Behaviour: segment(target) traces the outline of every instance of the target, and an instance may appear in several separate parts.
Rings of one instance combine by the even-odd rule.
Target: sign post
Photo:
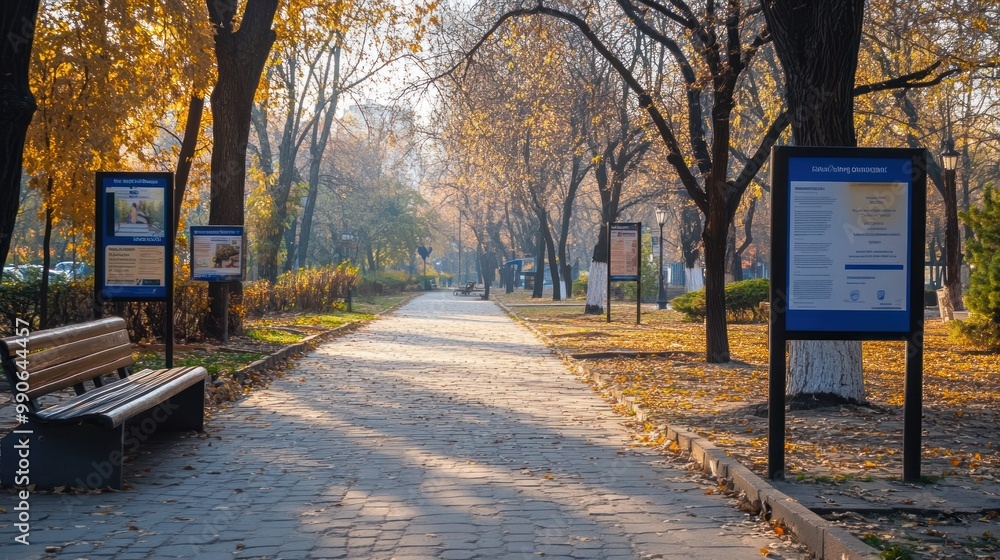
[[[637,294],[636,325],[641,323],[641,273],[640,266],[641,244],[641,222],[621,223],[610,222],[608,226],[608,261],[607,302],[607,322],[611,323],[611,283],[617,281],[633,281],[637,283]]]
[[[164,330],[166,368],[173,367],[173,267],[174,245],[172,235],[173,174],[164,172],[96,172],[95,317],[103,316],[103,302],[164,301],[167,309]]]
[[[919,480],[922,395],[923,277],[926,198],[926,150],[915,149],[799,147],[782,146],[771,149],[772,225],[769,350],[769,402],[768,475],[771,479],[784,477],[785,390],[786,378],[785,342],[791,340],[906,340],[906,366],[904,392],[903,480]]]
[[[244,242],[244,226],[237,225],[233,226],[190,226],[191,266],[191,279],[197,281],[222,282],[224,287],[224,299],[223,344],[228,342],[229,283],[242,281],[244,274],[244,265],[242,257]]]

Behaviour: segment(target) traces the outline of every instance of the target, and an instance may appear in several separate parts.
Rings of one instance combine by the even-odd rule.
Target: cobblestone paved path
[[[13,544],[13,496],[5,494],[0,529],[9,536],[0,547],[0,558],[193,558],[510,559],[548,558],[643,559],[759,559],[773,540],[718,495],[705,495],[705,484],[650,450],[632,447],[623,419],[532,336],[489,302],[436,293],[422,296],[394,313],[301,358],[285,377],[209,420],[207,434],[179,439],[175,436],[147,445],[126,470],[131,489],[118,493],[31,496],[31,545]]]

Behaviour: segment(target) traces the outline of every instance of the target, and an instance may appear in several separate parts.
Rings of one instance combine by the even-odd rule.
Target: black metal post
[[[636,291],[636,323],[637,325],[641,324],[642,283],[642,267],[641,249],[643,244],[642,237],[642,227],[640,222],[637,229],[638,240],[637,247],[637,264]],[[610,258],[609,260],[609,267],[610,265]]]
[[[606,290],[606,322],[611,323],[611,221],[606,226],[608,233],[607,259]]]
[[[771,320],[769,330],[769,378],[768,401],[768,452],[767,475],[769,479],[783,479],[785,468],[785,396],[786,374],[786,339],[783,325],[776,326],[777,310],[781,310],[785,304],[782,298],[772,289],[771,306]]]
[[[919,482],[921,470],[922,391],[923,357],[922,332],[916,332],[907,337],[906,346],[904,393],[903,459],[903,482]]]
[[[223,319],[222,342],[227,345],[229,336],[229,301],[231,286],[231,282],[223,282],[223,296],[225,300]]]
[[[462,272],[462,243],[461,230],[462,214],[460,209],[458,219],[458,268],[457,275],[459,284],[462,284],[464,276]]]
[[[172,208],[164,214],[166,242],[165,247],[165,277],[166,291],[164,304],[166,309],[166,315],[164,328],[165,346],[165,368],[174,368],[174,249],[176,241],[175,228],[173,221],[174,210]],[[165,199],[169,205],[173,202],[174,177],[170,174],[165,191]]]
[[[662,310],[666,309],[667,304],[666,297],[666,293],[664,285],[663,268],[663,225],[662,222],[659,226],[659,286],[657,303],[658,309]]]

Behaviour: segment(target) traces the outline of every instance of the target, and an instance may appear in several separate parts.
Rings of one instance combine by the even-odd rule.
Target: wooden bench
[[[483,292],[483,289],[476,288],[476,284],[474,281],[470,281],[463,287],[461,287],[454,291],[454,295],[470,295],[476,293]]]
[[[27,336],[0,339],[0,358],[17,405],[19,426],[0,440],[0,482],[5,486],[34,484],[38,489],[60,486],[121,489],[124,456],[159,429],[203,431],[206,371],[202,366],[129,372],[134,360],[125,322],[120,318],[109,318],[86,323],[34,332]],[[40,399],[73,388],[76,394],[45,407]],[[27,470],[22,457],[31,465]]]

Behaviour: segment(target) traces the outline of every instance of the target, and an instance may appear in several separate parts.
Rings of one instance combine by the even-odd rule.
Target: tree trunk
[[[736,235],[735,220],[730,224],[727,239],[727,282],[734,282],[743,280],[742,273],[742,266],[740,260],[740,256],[737,252]]]
[[[706,362],[711,363],[724,363],[730,360],[725,302],[725,278],[728,229],[729,218],[724,203],[720,200],[710,202],[703,235],[703,243],[705,250],[705,266],[707,273],[705,280],[706,326]],[[709,188],[709,194],[714,189]]]
[[[734,280],[738,281],[743,279],[742,259],[745,252],[753,242],[752,227],[757,198],[752,198],[749,204],[746,216],[744,220],[744,241],[734,250],[734,263],[737,267],[734,270]],[[739,275],[735,276],[738,270]]]
[[[560,264],[559,276],[564,283],[565,298],[568,299],[572,294],[572,281],[571,266],[568,261],[567,248],[572,210],[578,188],[581,182],[572,181],[569,190],[569,191],[563,203],[563,209],[560,230],[558,249],[558,260]],[[553,281],[554,286],[558,283],[554,274]]]
[[[793,135],[797,146],[856,146],[853,93],[864,12],[864,0],[833,0],[826,2],[808,2],[804,0],[771,0],[762,3],[768,27],[774,39],[775,49],[785,74],[786,99],[792,120]],[[792,403],[813,401],[812,395],[837,396],[846,400],[863,401],[863,379],[861,369],[861,343],[852,341],[817,342],[793,341],[788,362],[788,381],[786,392]],[[833,364],[843,368],[833,372]]]
[[[702,229],[701,224],[700,213],[697,208],[690,204],[686,204],[682,211],[681,220],[681,250],[685,266],[685,288],[687,292],[701,290],[704,286],[704,275],[699,265],[700,255],[700,233]]]
[[[546,221],[543,231],[548,255],[548,261],[550,273],[552,280],[552,297],[553,301],[561,301],[561,287],[558,260],[553,237]],[[542,278],[544,281],[544,272]]]
[[[704,275],[701,267],[692,267],[688,268],[685,268],[685,291],[688,292],[701,290],[704,286]]]
[[[945,187],[943,192],[946,218],[945,225],[945,259],[946,263],[945,278],[945,285],[954,310],[964,310],[961,279],[961,268],[962,260],[960,231],[958,215],[958,202],[956,182],[956,172],[944,170]]]
[[[214,40],[218,71],[218,79],[210,98],[213,117],[213,149],[211,163],[211,194],[209,220],[210,225],[243,225],[245,216],[244,204],[246,176],[246,159],[253,100],[266,61],[275,39],[275,32],[271,28],[279,0],[248,0],[237,31],[234,25],[237,3],[206,0],[215,35]],[[224,283],[209,283],[210,311],[206,326],[210,336],[221,337],[227,304]]]
[[[203,115],[204,103],[204,97],[192,95],[189,101],[189,110],[186,121],[185,130],[178,157],[177,169],[175,173],[173,209],[174,213],[172,225],[173,229],[173,238],[176,239],[180,221],[181,211],[187,184],[192,166],[197,144],[198,136]]]
[[[607,283],[608,265],[607,261],[609,240],[607,223],[602,223],[599,238],[592,255],[592,260],[589,268],[586,298],[585,314],[599,315],[605,313],[604,309]]]
[[[810,402],[825,402],[828,398],[841,399],[854,403],[864,403],[863,383],[859,383],[857,374],[862,368],[860,352],[853,351],[855,346],[860,350],[860,343],[833,343],[826,341],[793,341],[788,367],[797,374],[790,376],[787,389],[787,394],[804,396],[796,400],[796,407],[808,407]]]
[[[43,237],[43,250],[42,273],[40,279],[40,320],[39,329],[45,329],[49,327],[50,320],[49,305],[48,307],[50,282],[48,271],[51,267],[51,245],[53,221],[52,200],[52,177],[47,179],[47,195],[45,198],[45,221]]]
[[[533,287],[532,298],[543,298],[543,289],[545,258],[545,250],[546,246],[545,239],[540,220],[537,236],[537,254],[534,269],[535,277]]]
[[[284,238],[286,249],[285,261],[282,267],[282,272],[289,272],[295,268],[295,261],[297,250],[295,239],[298,228],[298,218],[294,217],[289,227],[284,230]]]
[[[573,289],[572,266],[563,261],[560,261],[560,278],[562,282],[564,293],[564,299],[569,299],[572,297]]]
[[[586,297],[585,314],[599,315],[605,313],[606,297],[608,263],[596,260],[592,260],[589,268]]]
[[[28,73],[35,27],[40,0],[5,0],[0,9],[0,66],[3,70],[0,74],[0,265],[4,265],[9,252],[20,201],[23,154],[27,130],[37,106],[29,86]]]
[[[287,240],[285,233],[288,214],[288,203],[294,176],[294,160],[295,156],[294,137],[286,134],[283,138],[278,150],[279,158],[278,178],[270,192],[274,206],[274,215],[270,225],[271,229],[262,245],[258,265],[261,277],[275,283],[280,269],[279,262],[279,255],[282,242]],[[294,247],[290,247],[286,243],[286,248],[294,255]]]

